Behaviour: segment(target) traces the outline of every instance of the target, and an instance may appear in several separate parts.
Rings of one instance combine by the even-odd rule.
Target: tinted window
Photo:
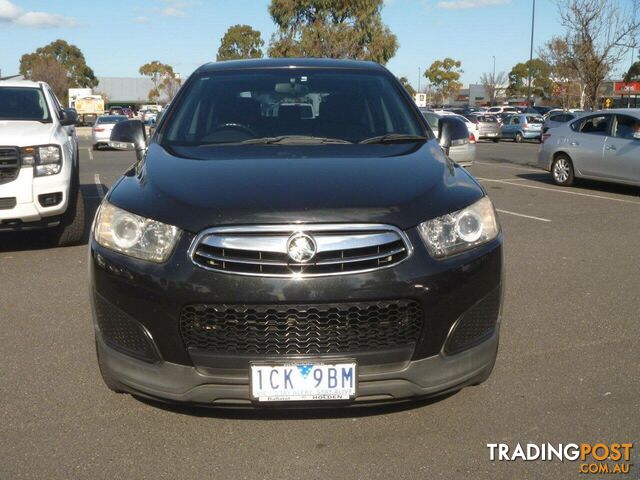
[[[475,117],[481,122],[488,123],[495,123],[497,122],[497,118],[495,116],[489,115],[484,115],[482,116]]]
[[[580,122],[576,122],[579,124],[578,130],[582,133],[594,134],[599,135],[607,135],[609,130],[610,116],[606,115],[600,116],[594,116],[584,119]]]
[[[633,139],[637,138],[640,139],[640,119],[628,116],[622,115],[618,115],[616,118],[616,128],[615,137],[626,139]]]
[[[113,124],[118,123],[125,120],[128,120],[128,117],[124,116],[107,116],[103,117],[99,117],[96,121],[96,124]]]
[[[437,133],[438,130],[439,116],[433,113],[427,112],[422,112],[423,115],[427,121],[427,122],[432,130]]]
[[[512,119],[511,123],[514,124],[520,124],[520,118],[518,117],[512,117]]]
[[[163,142],[178,146],[193,146],[231,143],[267,137],[298,136],[330,138],[355,142],[376,136],[391,133],[425,135],[424,128],[387,74],[365,71],[310,69],[270,69],[212,73],[204,73],[192,79],[166,126]]]
[[[39,88],[17,87],[0,87],[0,120],[46,121],[47,122],[51,121],[49,110],[43,92]]]
[[[561,122],[565,122],[566,120],[566,115],[564,114],[553,114],[555,115],[551,115],[549,118],[550,121]]]

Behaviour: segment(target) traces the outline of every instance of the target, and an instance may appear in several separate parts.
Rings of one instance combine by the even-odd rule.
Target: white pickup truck
[[[65,245],[77,243],[84,237],[84,203],[79,183],[79,162],[78,145],[75,129],[76,113],[72,110],[65,110],[46,83],[25,81],[0,81],[0,232],[45,229],[41,231],[53,245]]]

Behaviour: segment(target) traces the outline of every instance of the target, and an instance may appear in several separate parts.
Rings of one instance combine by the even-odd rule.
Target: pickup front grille
[[[209,353],[225,353],[294,355],[368,352],[406,346],[414,346],[422,330],[423,314],[420,303],[410,300],[393,300],[387,301],[315,304],[254,305],[194,304],[183,308],[180,319],[180,331],[186,348]]]
[[[15,180],[18,176],[20,167],[19,153],[17,147],[0,147],[0,184],[4,184]]]
[[[296,226],[221,227],[205,231],[196,238],[190,250],[190,256],[195,264],[206,269],[234,274],[277,277],[334,275],[364,272],[396,265],[406,259],[411,254],[411,247],[404,233],[392,226],[380,225],[311,225],[302,227]],[[301,235],[308,238],[314,252],[308,260],[295,260],[291,252],[292,239]]]

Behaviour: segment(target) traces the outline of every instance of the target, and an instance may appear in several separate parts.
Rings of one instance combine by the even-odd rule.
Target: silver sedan
[[[544,133],[538,156],[538,166],[550,172],[555,183],[564,186],[572,185],[577,177],[640,186],[640,109],[615,109],[586,114],[571,122],[549,130]]]

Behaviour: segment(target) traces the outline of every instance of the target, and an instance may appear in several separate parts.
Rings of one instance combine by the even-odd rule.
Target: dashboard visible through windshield
[[[209,146],[248,143],[253,144],[376,143],[423,140],[430,134],[387,74],[367,71],[349,70],[342,71],[317,69],[272,69],[209,73],[203,73],[190,80],[161,134],[161,143],[167,146]]]

